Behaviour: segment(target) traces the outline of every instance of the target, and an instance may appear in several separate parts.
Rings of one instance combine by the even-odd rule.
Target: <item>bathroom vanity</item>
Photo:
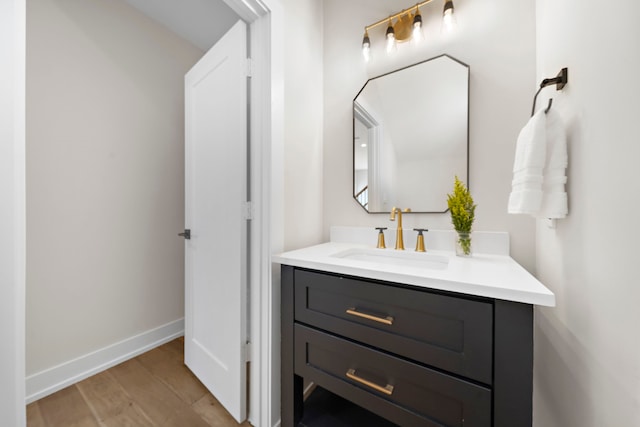
[[[371,248],[366,245],[332,242],[276,256],[273,260],[281,264],[282,390],[282,426],[315,425],[313,420],[303,420],[304,413],[310,411],[303,399],[303,385],[310,382],[376,415],[401,426],[477,426],[518,427],[531,425],[533,352],[533,305],[555,305],[554,295],[506,254],[479,254],[467,259],[456,257],[452,252],[432,250],[426,254]],[[319,417],[318,425],[329,425]],[[364,425],[345,421],[342,425]]]

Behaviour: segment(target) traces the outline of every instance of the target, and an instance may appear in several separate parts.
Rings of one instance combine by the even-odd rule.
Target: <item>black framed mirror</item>
[[[456,174],[468,186],[469,142],[469,66],[448,55],[443,55],[369,79],[355,97],[353,103],[353,196],[357,203],[370,213],[388,213],[394,206],[411,209],[413,213],[439,213],[447,211],[447,193],[451,192]]]

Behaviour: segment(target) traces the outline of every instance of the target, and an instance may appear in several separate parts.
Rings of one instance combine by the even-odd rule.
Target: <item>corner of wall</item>
[[[323,205],[323,40],[323,3],[317,0],[286,1],[287,31],[285,57],[285,162],[284,166],[285,204],[285,250],[318,243],[322,241]]]

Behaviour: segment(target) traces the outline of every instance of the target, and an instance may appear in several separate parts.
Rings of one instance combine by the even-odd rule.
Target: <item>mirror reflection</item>
[[[445,212],[447,208],[447,193],[451,191],[455,174],[468,185],[468,111],[469,67],[452,57],[444,55],[368,80],[353,102],[354,128],[354,157],[353,194],[357,202],[370,213],[387,213],[395,206],[410,208],[413,212]]]

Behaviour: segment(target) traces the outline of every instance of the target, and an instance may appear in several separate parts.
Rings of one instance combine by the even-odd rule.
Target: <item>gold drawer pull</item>
[[[392,325],[394,320],[393,316],[388,316],[384,318],[360,312],[355,309],[357,308],[350,308],[346,310],[346,313],[355,316],[363,318],[388,325]]]
[[[367,386],[377,391],[390,396],[392,395],[395,386],[388,384],[384,387],[381,386],[369,381],[359,377],[355,373],[355,369],[349,369],[346,374],[348,378]]]

